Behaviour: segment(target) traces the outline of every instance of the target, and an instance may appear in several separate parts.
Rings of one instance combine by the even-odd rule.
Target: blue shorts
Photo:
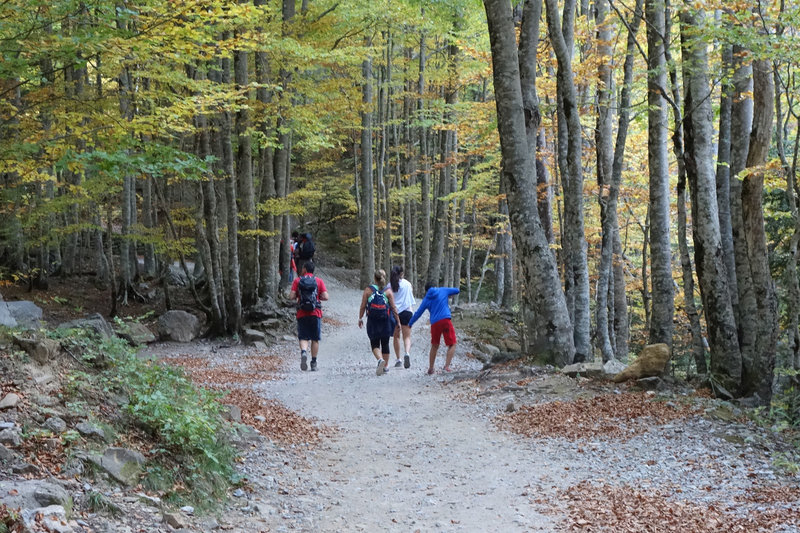
[[[314,316],[309,316],[305,317],[297,318],[297,334],[299,340],[319,341],[321,338],[321,318]]]

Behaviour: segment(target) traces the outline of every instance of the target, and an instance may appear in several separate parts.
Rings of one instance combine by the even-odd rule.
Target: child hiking
[[[460,292],[458,288],[444,287],[434,287],[429,281],[425,286],[426,294],[417,310],[409,321],[409,327],[413,325],[421,316],[425,310],[429,309],[431,326],[431,345],[429,357],[429,368],[427,373],[430,375],[434,373],[434,364],[442,335],[447,347],[444,371],[449,372],[457,341],[451,318],[451,313],[448,303],[449,297]]]
[[[395,367],[401,367],[400,352],[400,338],[402,333],[403,349],[403,365],[407,370],[410,366],[411,328],[410,329],[409,322],[413,314],[413,308],[416,303],[413,294],[413,287],[410,282],[404,279],[404,270],[402,266],[397,265],[392,268],[390,279],[390,284],[384,290],[391,288],[397,308],[399,320],[395,327],[393,335],[393,345],[396,358]]]
[[[367,318],[367,333],[373,355],[378,362],[376,373],[380,377],[386,370],[390,356],[389,339],[392,335],[399,320],[392,291],[380,289],[386,285],[386,275],[383,269],[376,271],[374,275],[375,283],[365,288],[362,294],[362,299],[359,311],[359,317],[358,324],[360,329],[364,326],[363,319],[366,312]]]

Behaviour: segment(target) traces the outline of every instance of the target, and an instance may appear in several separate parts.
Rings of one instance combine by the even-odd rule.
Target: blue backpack
[[[367,311],[366,313],[369,319],[376,322],[381,322],[390,318],[390,308],[387,295],[375,285],[369,285],[373,292],[373,294],[367,299]]]

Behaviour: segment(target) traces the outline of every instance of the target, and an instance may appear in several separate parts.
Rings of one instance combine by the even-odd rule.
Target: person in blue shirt
[[[430,375],[434,373],[434,365],[442,335],[447,348],[444,372],[450,372],[450,366],[456,347],[456,334],[451,319],[451,313],[448,303],[449,297],[459,293],[459,289],[450,287],[435,287],[429,282],[425,285],[426,293],[419,307],[412,317],[409,322],[409,328],[418,320],[426,309],[430,312],[431,332],[431,345],[429,357],[429,368],[427,373]]]

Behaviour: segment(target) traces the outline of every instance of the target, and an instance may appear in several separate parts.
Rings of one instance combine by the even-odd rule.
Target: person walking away
[[[315,265],[310,259],[303,264],[300,277],[294,280],[291,289],[291,296],[297,303],[298,308],[296,314],[299,345],[301,352],[301,371],[308,370],[307,361],[309,346],[311,353],[311,371],[317,371],[317,359],[319,348],[319,342],[321,338],[321,328],[322,312],[321,301],[327,301],[329,297],[324,281],[314,275]]]
[[[305,261],[313,260],[315,251],[315,246],[310,233],[303,233],[297,247],[297,254],[296,263],[299,272]]]
[[[447,349],[444,371],[449,372],[457,341],[451,318],[451,313],[448,303],[449,297],[459,293],[460,289],[449,287],[434,287],[430,281],[425,285],[426,293],[419,307],[412,317],[409,322],[409,328],[420,318],[426,309],[429,310],[431,326],[431,345],[429,357],[429,368],[427,373],[431,376],[434,372],[434,365],[442,335]]]
[[[362,294],[362,300],[360,305],[358,322],[359,328],[363,328],[364,324],[363,317],[367,315],[367,333],[373,355],[378,362],[376,373],[379,377],[386,372],[390,356],[389,339],[392,335],[399,320],[392,290],[381,290],[386,284],[386,275],[383,269],[376,271],[374,275],[374,283],[365,288]]]
[[[393,345],[396,358],[395,367],[404,366],[407,370],[410,366],[411,329],[408,323],[413,314],[413,308],[416,303],[413,294],[413,287],[410,282],[404,278],[404,271],[403,267],[399,265],[395,265],[392,269],[390,277],[390,284],[384,290],[391,288],[397,308],[399,320],[395,327],[393,334]],[[403,348],[403,361],[401,364],[400,355],[400,339],[402,333]]]
[[[298,274],[297,266],[295,260],[298,252],[297,248],[298,244],[299,235],[297,231],[293,231],[291,236],[290,245],[290,260],[289,281],[293,281]]]

